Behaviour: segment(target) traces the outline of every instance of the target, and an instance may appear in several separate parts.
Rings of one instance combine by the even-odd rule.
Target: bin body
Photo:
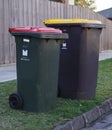
[[[56,102],[57,92],[58,73],[59,55],[59,45],[67,36],[68,35],[60,34],[47,34],[41,33],[43,34],[37,33],[26,33],[22,32],[24,33],[13,33],[11,34],[15,36],[16,45],[17,65],[17,93],[19,93],[23,99],[24,103],[23,104],[23,110],[34,112],[45,112],[55,107]]]
[[[60,51],[60,57],[59,70],[58,89],[58,95],[59,97],[75,99],[90,99],[94,97],[95,95],[97,83],[98,66],[99,50],[99,45],[101,30],[103,27],[103,25],[101,24],[73,23],[64,24],[60,23],[62,24],[45,24],[48,26],[52,27],[59,28],[64,32],[68,33],[69,35],[69,39],[66,40],[65,43],[67,45],[61,44]]]

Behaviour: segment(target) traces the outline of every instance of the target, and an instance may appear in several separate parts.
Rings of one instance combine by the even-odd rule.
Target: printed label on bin
[[[22,50],[22,56],[28,56],[28,50]]]
[[[30,61],[30,59],[28,58],[23,57],[22,59],[21,57],[21,61]]]
[[[61,47],[61,49],[67,49],[67,43],[63,43]]]
[[[22,55],[21,60],[24,61],[30,61],[29,57],[27,56],[29,56],[28,51],[29,50],[23,49],[22,50]]]

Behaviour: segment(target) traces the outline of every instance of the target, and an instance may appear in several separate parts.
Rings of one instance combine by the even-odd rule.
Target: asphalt
[[[110,99],[110,100],[103,103],[102,106],[100,106],[94,109],[89,112],[86,113],[79,117],[74,118],[72,121],[66,123],[65,125],[59,126],[52,130],[80,130],[76,128],[81,128],[81,124],[83,129],[80,129],[81,130],[112,130],[112,112],[108,114],[106,114],[110,111],[112,111],[112,99]],[[16,64],[11,64],[13,65],[0,65],[0,83],[13,80],[17,79],[16,74]],[[106,50],[108,51],[103,51],[100,53],[99,54],[99,61],[112,58],[112,50]],[[84,128],[85,123],[83,122],[90,123],[87,121],[89,121],[93,122],[91,121],[98,119],[102,111],[102,108],[104,108],[103,111],[105,111],[106,115],[100,120],[99,120],[95,123],[89,127]],[[91,117],[92,112],[93,114]]]

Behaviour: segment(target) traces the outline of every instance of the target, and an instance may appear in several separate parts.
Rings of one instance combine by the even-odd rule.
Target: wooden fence
[[[102,23],[106,24],[106,28],[102,30],[100,45],[100,51],[103,50],[112,49],[112,35],[111,37],[112,31],[112,22],[108,20],[102,16],[86,8],[64,4],[53,2],[48,1],[50,0],[1,0],[0,5],[0,64],[14,63],[16,54],[14,38],[9,35],[8,29],[9,27],[26,26],[34,26],[43,25],[43,20],[51,18],[80,18],[98,20],[102,21]]]

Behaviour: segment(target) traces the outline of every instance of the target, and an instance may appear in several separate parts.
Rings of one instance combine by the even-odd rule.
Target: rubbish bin
[[[17,62],[17,93],[14,93],[9,96],[9,103],[11,108],[18,109],[22,109],[27,111],[36,112],[45,112],[49,110],[55,106],[57,94],[57,85],[58,77],[59,47],[61,42],[68,37],[68,35],[63,33],[62,32],[61,30],[50,28],[45,27],[45,28],[40,27],[32,28],[34,27],[29,27],[23,28],[25,27],[21,27],[19,28],[10,28],[9,30],[12,35],[15,36],[16,46],[16,52],[17,58],[16,56]]]
[[[59,73],[58,86],[58,96],[61,97],[75,99],[90,99],[94,97],[95,95],[97,83],[98,64],[99,50],[99,44],[101,31],[104,26],[100,21],[83,19],[51,19],[49,20],[45,20],[44,23],[47,26],[58,28],[65,32],[69,34],[69,39],[65,40],[65,43],[61,44],[60,53]]]

